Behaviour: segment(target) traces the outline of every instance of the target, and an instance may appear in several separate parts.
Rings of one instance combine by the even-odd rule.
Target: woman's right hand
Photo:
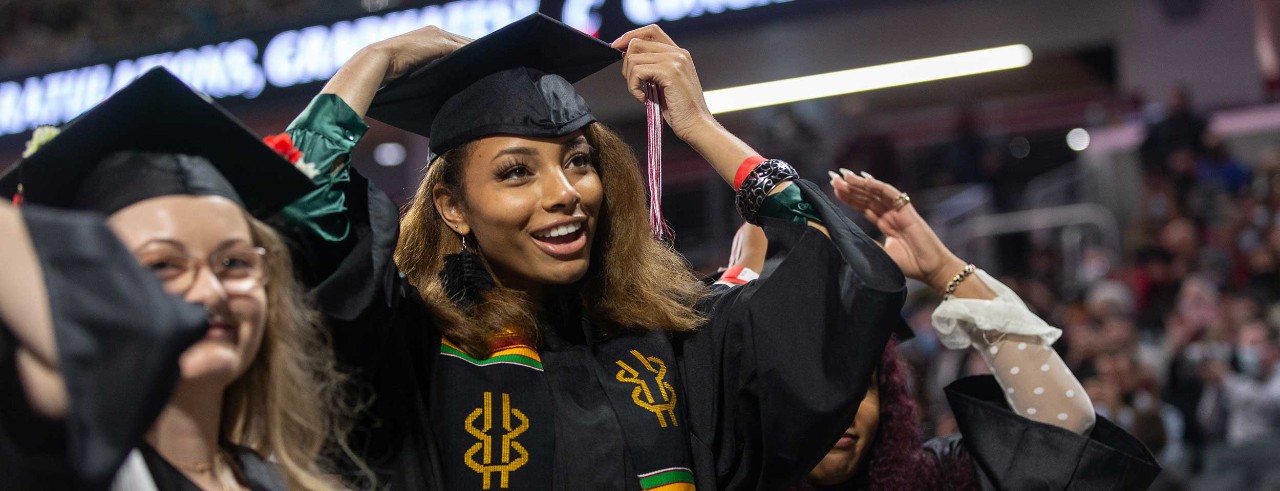
[[[446,55],[471,42],[471,39],[445,31],[435,26],[428,26],[374,43],[358,51],[330,80],[321,92],[337,95],[361,117],[365,115],[378,89],[388,81],[393,80]]]

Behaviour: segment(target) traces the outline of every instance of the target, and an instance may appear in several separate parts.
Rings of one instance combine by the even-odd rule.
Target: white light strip
[[[1019,44],[892,63],[828,73],[707,91],[705,97],[711,112],[715,114],[905,85],[1024,67],[1032,61],[1032,51],[1025,45]]]

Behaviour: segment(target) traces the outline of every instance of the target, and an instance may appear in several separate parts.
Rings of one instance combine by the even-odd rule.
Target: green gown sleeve
[[[399,232],[399,211],[386,195],[372,185],[346,160],[368,127],[354,111],[336,95],[320,94],[287,129],[296,147],[303,153],[302,161],[316,165],[315,181],[319,189],[286,208],[283,223],[275,224],[289,240],[297,271],[311,291],[328,327],[337,359],[352,372],[351,388],[361,396],[373,396],[361,413],[348,443],[378,475],[378,481],[394,489],[440,489],[438,461],[425,405],[429,391],[434,357],[439,351],[440,336],[417,290],[400,274],[392,258]]]
[[[287,128],[295,147],[302,151],[302,161],[314,165],[318,173],[312,178],[319,188],[289,206],[283,211],[292,223],[304,225],[319,239],[330,242],[342,242],[350,234],[350,223],[347,217],[346,197],[341,187],[351,182],[351,171],[345,159],[368,129],[368,125],[340,98],[333,94],[319,94]]]
[[[792,185],[777,193],[768,196],[763,203],[759,211],[760,215],[764,217],[800,223],[813,222],[822,223],[813,205],[805,200],[798,185]]]

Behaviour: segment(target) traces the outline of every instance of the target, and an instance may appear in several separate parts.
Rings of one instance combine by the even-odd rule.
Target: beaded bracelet
[[[751,170],[745,178],[738,189],[735,198],[735,204],[741,216],[749,223],[759,225],[758,218],[759,209],[772,190],[779,184],[786,181],[798,179],[798,173],[792,166],[780,160],[773,159],[764,161]]]
[[[973,264],[967,264],[964,269],[952,279],[945,290],[944,298],[949,298],[953,297],[955,291],[963,280],[975,272],[976,268]]]

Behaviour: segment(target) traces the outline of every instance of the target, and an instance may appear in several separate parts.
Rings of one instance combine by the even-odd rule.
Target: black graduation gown
[[[928,442],[925,447],[941,461],[958,459],[961,453],[967,453],[972,462],[980,487],[985,490],[1068,489],[1140,490],[1148,487],[1160,472],[1160,466],[1146,447],[1135,438],[1102,416],[1097,417],[1095,425],[1085,435],[1019,416],[1010,410],[1000,387],[992,375],[964,377],[948,385],[945,391],[959,428],[959,434]]]
[[[107,487],[126,455],[134,448],[166,402],[178,376],[178,356],[203,335],[206,320],[203,310],[167,294],[151,274],[142,269],[101,219],[27,206],[21,209],[41,265],[49,299],[60,367],[69,397],[69,412],[65,421],[51,421],[32,412],[16,375],[16,340],[7,326],[0,326],[0,414],[0,489],[102,489]]]
[[[687,422],[688,456],[696,485],[702,489],[784,489],[807,473],[851,422],[892,327],[896,325],[905,291],[903,274],[871,239],[843,216],[811,182],[796,183],[831,232],[831,239],[801,223],[765,219],[771,248],[783,249],[785,258],[771,274],[743,287],[719,290],[698,305],[710,321],[699,330],[688,334],[660,335],[674,357],[682,385],[677,394],[684,402],[677,417]],[[352,232],[345,243],[327,243],[296,229],[291,235],[313,282],[318,303],[329,319],[339,360],[354,369],[360,384],[376,396],[352,444],[391,489],[443,489],[442,459],[459,457],[442,454],[441,422],[433,420],[439,401],[432,390],[464,384],[437,378],[442,339],[417,291],[397,271],[391,259],[398,232],[398,211],[383,194],[354,172],[345,192]],[[628,442],[617,422],[622,407],[609,405],[595,361],[601,349],[587,327],[575,329],[573,321],[543,326],[549,340],[538,348],[550,366],[546,380],[556,407],[553,478],[540,489],[641,489]]]
[[[945,387],[945,392],[959,427],[960,432],[926,441],[921,448],[937,464],[931,469],[901,469],[894,472],[912,472],[920,479],[912,489],[980,489],[984,491],[1049,490],[1146,490],[1160,472],[1160,466],[1144,445],[1104,417],[1098,416],[1094,427],[1082,434],[1020,416],[1011,411],[995,378],[989,375],[963,377]],[[791,491],[853,491],[869,489],[865,468],[851,482],[827,487],[819,487],[806,484],[794,487]]]

